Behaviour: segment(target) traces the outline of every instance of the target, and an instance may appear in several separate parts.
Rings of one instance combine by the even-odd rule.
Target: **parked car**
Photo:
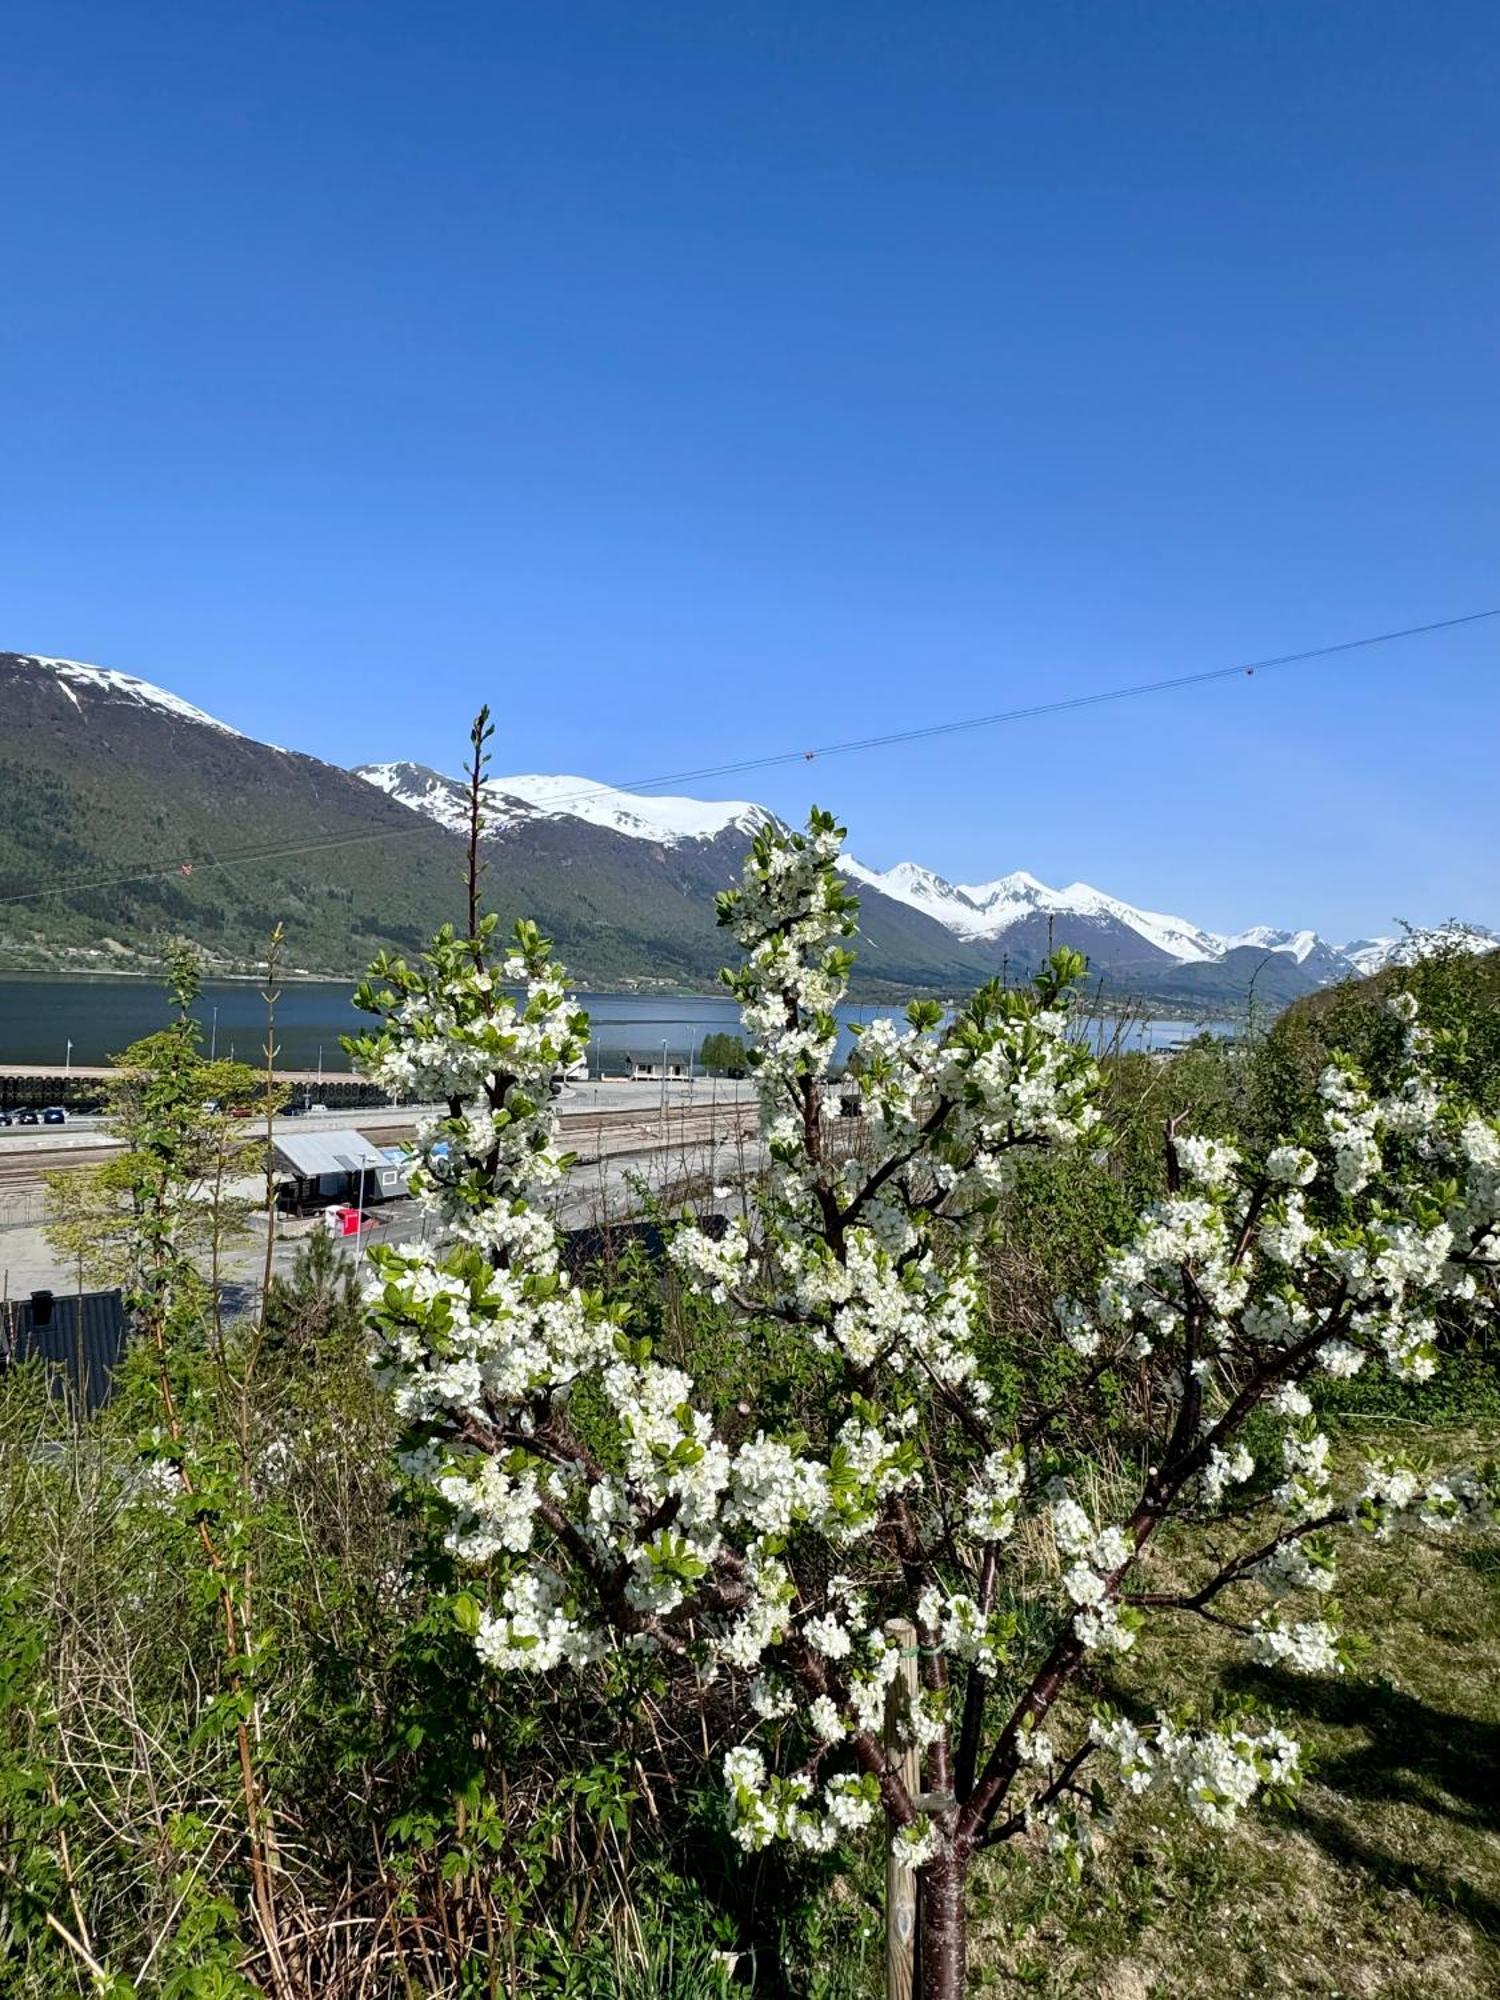
[[[39,1112],[33,1107],[28,1107],[19,1108],[15,1114],[15,1124],[20,1125],[36,1126],[41,1122]]]
[[[11,1112],[4,1110],[0,1110],[0,1127],[10,1127],[14,1122]]]
[[[44,1108],[42,1115],[42,1123],[49,1125],[63,1125],[67,1123],[68,1114],[65,1108],[58,1106]]]

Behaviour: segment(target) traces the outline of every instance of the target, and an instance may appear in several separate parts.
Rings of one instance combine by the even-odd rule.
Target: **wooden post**
[[[920,1753],[903,1728],[918,1691],[917,1633],[911,1621],[893,1618],[884,1626],[888,1639],[899,1648],[900,1668],[888,1687],[883,1738],[888,1761],[915,1801],[921,1790]],[[917,1882],[914,1870],[899,1865],[888,1848],[886,1867],[886,2000],[913,2000],[915,1973],[917,1922]],[[892,1830],[886,1828],[887,1838],[893,1842]]]

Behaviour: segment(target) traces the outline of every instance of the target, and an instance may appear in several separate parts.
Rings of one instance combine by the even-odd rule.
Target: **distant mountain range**
[[[254,964],[275,921],[286,924],[290,962],[301,969],[349,977],[382,945],[410,951],[461,909],[465,788],[426,766],[396,761],[349,771],[250,739],[152,683],[113,670],[38,655],[0,654],[0,966],[127,966],[152,960],[173,931],[196,937],[226,969]],[[1078,883],[1058,891],[1019,871],[977,885],[955,884],[912,862],[878,872],[849,857],[846,872],[861,894],[858,985],[873,998],[904,989],[956,993],[1003,969],[1021,977],[1059,943],[1085,952],[1094,978],[1112,995],[1201,1012],[1243,1007],[1249,994],[1271,1009],[1338,979],[1374,971],[1422,947],[1397,936],[1332,945],[1310,930],[1254,929],[1226,936]],[[634,795],[572,775],[497,776],[486,799],[486,894],[504,916],[534,915],[582,983],[686,988],[708,984],[726,953],[712,898],[736,874],[751,836],[773,816],[757,803]],[[1469,949],[1492,949],[1500,939],[1474,925],[1457,932]]]
[[[1116,990],[1182,1003],[1241,1004],[1252,991],[1268,1004],[1279,1004],[1327,984],[1377,971],[1423,948],[1407,935],[1331,945],[1313,931],[1257,926],[1235,934],[1219,935],[1180,917],[1142,909],[1081,882],[1055,890],[1021,870],[979,885],[955,884],[912,861],[878,872],[846,855],[845,871],[868,903],[874,895],[905,905],[974,950],[989,972],[1008,964],[1020,972],[1037,965],[1055,944],[1083,950],[1094,973]],[[712,802],[631,794],[576,776],[519,775],[494,778],[487,789],[487,815],[493,839],[545,822],[578,819],[670,851],[751,835],[773,816],[747,801]],[[388,796],[456,830],[465,825],[466,793],[461,783],[415,763],[358,766],[357,773]],[[1472,949],[1492,949],[1500,939],[1479,927],[1460,925],[1448,933]]]

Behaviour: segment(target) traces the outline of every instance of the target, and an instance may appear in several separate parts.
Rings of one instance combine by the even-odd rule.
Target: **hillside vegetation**
[[[274,924],[284,924],[289,966],[354,979],[379,948],[412,952],[463,910],[464,843],[457,835],[348,772],[144,701],[117,698],[108,687],[70,686],[28,656],[0,654],[5,729],[0,741],[0,969],[158,965],[171,936],[191,937],[221,969],[255,968]],[[734,833],[667,847],[572,819],[540,817],[498,830],[486,844],[486,896],[507,922],[527,914],[554,938],[574,977],[585,985],[628,984],[710,990],[721,959],[713,899],[742,861],[748,837]],[[986,975],[986,960],[931,920],[871,891],[862,917],[862,992],[873,995],[909,988],[965,991]]]
[[[0,654],[0,694],[6,725],[0,744],[0,970],[70,966],[99,970],[160,963],[171,936],[189,937],[224,971],[257,966],[274,924],[283,924],[290,967],[354,980],[379,948],[412,952],[463,910],[464,841],[351,773],[101,686],[71,685],[25,654]],[[486,844],[486,895],[506,920],[529,915],[555,940],[575,978],[587,986],[622,984],[711,990],[721,962],[713,899],[744,858],[746,833],[666,847],[575,819],[540,817],[496,829]],[[986,976],[987,958],[913,910],[870,891],[862,919],[862,992],[871,996],[915,988],[962,993]]]

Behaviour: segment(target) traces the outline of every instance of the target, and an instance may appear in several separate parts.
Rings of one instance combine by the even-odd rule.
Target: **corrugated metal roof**
[[[127,1334],[127,1323],[119,1291],[53,1297],[46,1324],[36,1324],[44,1293],[10,1302],[9,1311],[16,1362],[40,1358],[57,1374],[66,1373],[89,1412],[99,1407],[109,1396],[114,1372],[122,1356]],[[0,1321],[0,1351],[5,1347],[5,1326]]]
[[[304,1179],[313,1179],[325,1175],[352,1174],[364,1170],[379,1170],[388,1164],[383,1152],[355,1130],[334,1130],[294,1134],[277,1134],[274,1146],[275,1153],[293,1173]]]

